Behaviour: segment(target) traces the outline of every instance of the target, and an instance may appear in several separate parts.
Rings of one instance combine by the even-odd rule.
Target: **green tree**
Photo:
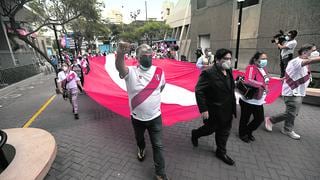
[[[133,22],[125,27],[125,32],[120,32],[119,34],[119,38],[130,42],[139,42],[143,37],[147,37],[148,44],[149,43],[150,43],[154,40],[156,40],[163,39],[167,31],[170,30],[170,26],[164,23],[165,22],[148,21],[141,26],[141,22]]]
[[[97,0],[76,0],[78,1],[70,0],[9,0],[0,0],[0,14],[4,17],[8,17],[9,21],[9,27],[12,31],[7,33],[8,35],[16,37],[28,44],[33,48],[40,54],[51,64],[52,64],[50,60],[44,52],[43,52],[35,45],[30,36],[34,33],[40,30],[44,27],[52,28],[52,25],[59,25],[64,26],[74,20],[80,17],[87,19],[99,19],[99,8],[101,7],[101,3]],[[22,28],[21,22],[17,21],[16,18],[17,12],[23,9],[25,5],[29,6],[34,12],[34,16],[24,24],[24,27],[36,27],[29,33],[25,35],[20,34],[18,30]]]

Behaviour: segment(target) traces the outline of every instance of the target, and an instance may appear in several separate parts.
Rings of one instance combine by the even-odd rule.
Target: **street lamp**
[[[246,0],[237,0],[237,1],[239,4],[239,11],[238,22],[237,27],[238,25],[237,36],[236,48],[235,61],[235,69],[237,69],[239,58],[238,60],[239,52],[240,37],[241,27],[242,14],[243,2]]]

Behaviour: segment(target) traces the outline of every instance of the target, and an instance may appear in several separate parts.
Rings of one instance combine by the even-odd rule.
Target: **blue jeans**
[[[145,149],[145,146],[144,133],[147,128],[152,146],[153,152],[153,156],[155,167],[156,175],[163,177],[165,177],[165,162],[163,154],[162,133],[162,121],[161,116],[149,121],[142,121],[135,119],[131,116],[132,124],[133,126],[138,147],[141,149]]]

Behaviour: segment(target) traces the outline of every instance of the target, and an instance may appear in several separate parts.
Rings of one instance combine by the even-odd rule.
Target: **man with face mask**
[[[306,90],[309,84],[310,80],[310,74],[308,66],[310,64],[316,63],[320,63],[320,57],[310,57],[312,46],[311,44],[305,44],[300,48],[298,52],[299,56],[288,63],[286,70],[284,82],[282,88],[282,94],[286,107],[286,111],[280,114],[265,118],[265,127],[267,131],[272,131],[273,124],[284,121],[284,126],[281,132],[286,135],[294,139],[299,140],[301,136],[293,131],[295,119],[299,112],[300,107],[302,103],[303,98],[306,94]]]
[[[139,161],[143,161],[145,157],[145,145],[144,134],[145,130],[148,130],[153,150],[153,156],[155,167],[155,172],[157,180],[163,180],[167,179],[165,171],[165,163],[163,154],[162,135],[162,123],[160,106],[161,104],[161,93],[165,85],[165,80],[164,73],[161,68],[152,65],[152,48],[146,44],[140,45],[136,50],[136,55],[139,65],[135,67],[126,67],[124,60],[124,54],[130,51],[130,44],[128,43],[120,42],[117,51],[116,61],[115,64],[121,78],[125,80],[129,99],[129,105],[130,107],[132,124],[134,129],[138,150],[137,157]]]
[[[229,165],[234,165],[235,162],[227,155],[226,147],[232,124],[233,115],[236,116],[236,101],[234,91],[235,86],[233,78],[231,66],[232,52],[226,49],[220,49],[216,51],[215,58],[215,64],[210,68],[206,70],[202,71],[197,84],[195,92],[197,104],[200,112],[203,119],[204,125],[196,129],[192,130],[191,140],[194,147],[198,147],[198,138],[210,135],[215,132],[215,139],[217,148],[216,151],[216,156],[224,162]]]
[[[281,49],[280,69],[281,72],[280,77],[281,78],[283,78],[285,75],[285,70],[288,64],[288,63],[293,57],[294,50],[297,44],[297,42],[295,39],[295,38],[297,35],[297,31],[295,30],[291,30],[291,32],[290,30],[286,36],[285,35],[286,41],[283,45],[276,41],[276,44],[279,49]]]
[[[197,63],[196,61],[196,65],[199,69],[204,70],[210,68],[212,66],[214,59],[214,54],[213,56],[211,52],[207,47],[205,50],[205,54],[198,58]]]

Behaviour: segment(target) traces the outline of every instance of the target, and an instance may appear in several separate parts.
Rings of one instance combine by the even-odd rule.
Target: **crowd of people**
[[[264,121],[266,131],[272,131],[273,124],[284,121],[284,126],[281,132],[291,138],[298,140],[300,137],[294,130],[294,122],[299,112],[303,97],[306,95],[306,89],[310,81],[310,74],[308,66],[315,63],[320,63],[320,57],[311,55],[314,51],[314,45],[306,44],[301,46],[298,52],[298,57],[287,61],[284,79],[282,78],[283,83],[282,94],[286,107],[285,113],[265,118],[263,105],[265,104],[265,99],[268,93],[268,88],[270,77],[267,69],[268,61],[267,53],[259,51],[255,53],[249,61],[245,71],[245,81],[247,85],[256,88],[255,92],[250,98],[240,94],[240,102],[241,111],[239,127],[239,137],[243,142],[248,143],[256,140],[253,134]],[[161,111],[160,107],[161,103],[161,92],[165,85],[165,79],[164,72],[158,67],[152,66],[152,48],[144,43],[137,48],[137,59],[140,66],[130,67],[125,66],[124,55],[130,48],[130,44],[121,42],[117,50],[116,67],[119,72],[120,77],[125,80],[128,92],[132,123],[138,148],[137,156],[138,160],[143,161],[145,157],[145,152],[144,131],[148,130],[153,150],[153,155],[156,175],[157,179],[168,179],[165,170],[165,164],[163,152],[163,145],[161,139],[162,132]],[[199,138],[205,136],[215,133],[216,149],[215,153],[217,158],[229,165],[234,165],[235,161],[227,154],[227,143],[232,125],[233,118],[236,117],[236,98],[235,96],[236,86],[232,72],[232,51],[227,49],[218,49],[213,56],[209,49],[206,49],[204,54],[199,56],[197,65],[202,71],[196,86],[195,93],[197,104],[203,120],[203,125],[197,129],[191,130],[191,141],[193,146],[197,148]],[[249,120],[252,114],[254,119]]]
[[[304,44],[298,51],[298,56],[293,59],[293,51],[297,44],[295,38],[298,32],[290,31],[284,45],[276,42],[276,46],[281,50],[280,69],[281,67],[282,95],[286,108],[285,112],[269,117],[265,117],[263,106],[268,93],[270,77],[268,70],[268,54],[259,50],[251,57],[245,70],[244,79],[245,85],[255,90],[250,97],[240,93],[239,105],[241,109],[240,120],[238,129],[239,139],[245,143],[249,143],[256,140],[254,133],[263,122],[266,130],[271,132],[274,124],[284,121],[284,126],[281,132],[293,139],[299,140],[301,136],[294,131],[294,122],[299,113],[303,98],[306,94],[306,90],[311,80],[310,64],[320,63],[320,56],[313,44]],[[129,66],[125,65],[126,54],[131,54],[132,46],[125,42],[120,42],[117,48],[115,65],[121,79],[125,81],[128,95],[131,119],[137,146],[137,159],[142,162],[146,157],[144,133],[148,131],[152,145],[156,179],[168,179],[165,169],[164,148],[162,141],[161,94],[166,84],[164,71],[160,68],[152,65],[152,61],[155,52],[168,53],[168,48],[162,43],[152,47],[146,44],[139,45],[134,52],[139,66]],[[227,143],[232,125],[233,118],[237,116],[235,91],[237,91],[237,85],[232,72],[232,51],[228,49],[219,49],[213,54],[209,48],[205,49],[204,54],[199,47],[196,52],[197,58],[196,66],[202,71],[195,87],[195,94],[197,105],[203,121],[203,126],[191,130],[191,142],[194,147],[199,147],[199,138],[215,133],[216,149],[215,154],[217,158],[229,165],[234,165],[235,161],[227,154]],[[86,57],[79,57],[69,63],[70,57],[64,56],[65,60],[62,64],[62,70],[58,74],[58,85],[60,93],[66,94],[72,105],[75,119],[79,119],[77,100],[78,89],[83,90],[83,73],[88,73],[89,62]]]

